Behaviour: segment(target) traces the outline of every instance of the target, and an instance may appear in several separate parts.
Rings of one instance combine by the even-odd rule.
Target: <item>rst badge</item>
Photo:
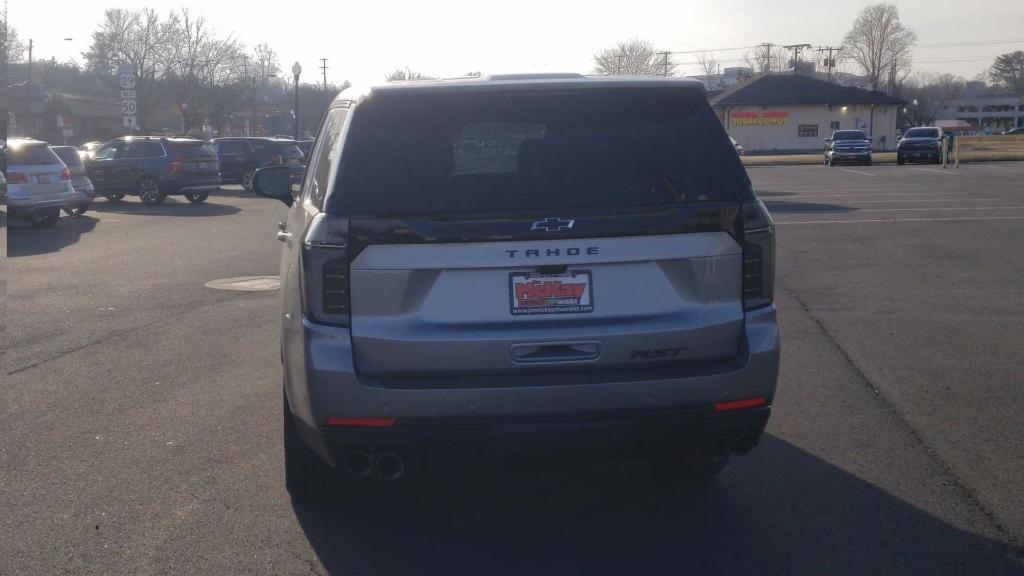
[[[590,270],[570,270],[563,273],[547,274],[532,272],[519,272],[510,274],[510,310],[513,315],[554,314],[575,313],[588,313],[593,311],[592,275]]]

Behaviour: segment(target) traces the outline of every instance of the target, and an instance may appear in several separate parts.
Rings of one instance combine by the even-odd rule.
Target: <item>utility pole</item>
[[[321,58],[322,64],[319,68],[322,70],[323,80],[323,89],[326,90],[327,88],[327,71],[328,67],[327,64],[328,58]]]
[[[793,73],[797,75],[797,67],[796,63],[800,61],[800,55],[803,50],[812,48],[810,44],[798,44],[794,45],[790,45],[784,46],[785,49],[790,50],[793,54],[792,63]]]
[[[30,86],[31,85],[32,77],[33,53],[34,41],[30,37],[28,47],[28,78],[27,85]]]
[[[660,53],[663,57],[663,76],[667,77],[669,74],[669,56],[670,52],[664,51]]]
[[[842,46],[838,47],[825,46],[827,47],[820,47],[816,50],[820,53],[826,51],[828,55],[824,58],[824,64],[828,71],[828,81],[833,83],[833,69],[836,68],[836,60],[832,53],[838,54],[842,49]]]

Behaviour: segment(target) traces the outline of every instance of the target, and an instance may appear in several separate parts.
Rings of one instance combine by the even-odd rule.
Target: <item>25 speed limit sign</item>
[[[132,99],[126,99],[121,101],[121,108],[123,116],[133,116],[137,114],[137,104],[136,100]]]

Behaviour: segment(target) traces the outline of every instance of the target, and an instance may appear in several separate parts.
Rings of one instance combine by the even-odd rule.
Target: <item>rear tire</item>
[[[242,174],[240,181],[242,186],[245,191],[252,192],[253,188],[253,181],[255,169],[246,169]]]
[[[185,196],[190,203],[197,204],[202,203],[208,198],[209,194],[207,193],[186,193]]]
[[[897,153],[897,164],[900,165],[904,165],[905,163],[904,157],[901,154]]]
[[[336,498],[339,494],[340,480],[334,469],[315,452],[305,445],[300,437],[297,424],[288,404],[287,396],[283,394],[283,406],[284,432],[285,482],[287,490],[294,500],[320,500]]]
[[[70,207],[65,207],[64,210],[69,216],[76,218],[86,213],[91,203],[83,203]]]
[[[138,187],[138,191],[140,198],[145,205],[162,205],[166,197],[165,193],[160,189],[158,181],[151,176],[145,176],[139,180]]]
[[[836,165],[836,163],[834,159],[830,158],[828,160],[828,166],[833,167],[837,166]]]
[[[30,214],[29,219],[32,226],[38,228],[52,228],[57,222],[60,216],[60,208],[48,208],[43,210],[34,211]]]
[[[864,163],[865,166],[871,166],[872,164],[872,159],[870,158],[868,158]]]

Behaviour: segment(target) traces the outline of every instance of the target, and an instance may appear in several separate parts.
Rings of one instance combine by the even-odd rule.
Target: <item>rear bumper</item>
[[[201,178],[189,179],[165,179],[163,183],[163,189],[166,194],[182,194],[194,192],[208,192],[218,190],[220,186],[220,175],[213,176],[205,176]]]
[[[872,153],[870,152],[847,152],[833,151],[829,154],[833,161],[865,161],[871,159]]]
[[[204,184],[205,185],[187,186],[182,187],[179,191],[184,194],[185,193],[207,193],[216,191],[220,189],[220,185]]]
[[[937,161],[941,159],[941,153],[940,149],[932,149],[930,150],[898,150],[898,152],[905,160],[916,160],[923,159],[933,161]]]
[[[678,423],[682,432],[698,438],[707,433],[706,427],[715,421],[714,403],[752,397],[765,397],[770,406],[776,386],[781,346],[773,306],[747,314],[741,355],[728,364],[730,368],[691,372],[682,377],[663,377],[655,379],[633,379],[626,377],[612,382],[522,387],[460,388],[388,388],[355,373],[349,330],[302,321],[301,335],[285,333],[285,379],[290,404],[302,427],[310,432],[306,442],[330,459],[339,446],[360,444],[368,440],[383,443],[416,443],[443,436],[454,427],[459,437],[472,433],[477,438],[489,438],[495,430],[542,428],[547,425],[578,427],[595,422],[625,431],[665,418]],[[393,429],[329,429],[324,424],[331,417],[397,418],[399,424]],[[633,437],[631,433],[609,435],[619,439]],[[767,421],[768,409],[759,411]]]

